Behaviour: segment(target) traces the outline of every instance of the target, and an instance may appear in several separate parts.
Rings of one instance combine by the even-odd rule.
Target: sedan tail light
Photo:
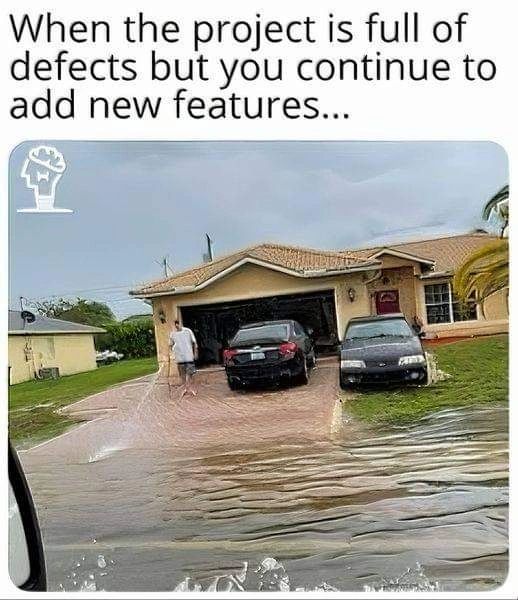
[[[293,342],[284,342],[286,343],[282,343],[279,347],[279,353],[284,356],[291,354],[295,354],[297,350],[297,344]]]
[[[237,351],[233,349],[225,349],[223,352],[223,359],[225,364],[229,362],[237,353]]]

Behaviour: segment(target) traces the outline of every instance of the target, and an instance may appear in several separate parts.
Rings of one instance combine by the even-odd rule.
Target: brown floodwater
[[[368,426],[337,415],[334,370],[321,368],[308,387],[248,394],[231,394],[221,385],[202,384],[196,400],[182,400],[158,382],[145,382],[133,389],[142,397],[109,416],[86,425],[57,442],[21,455],[36,501],[42,525],[48,565],[49,585],[52,590],[317,590],[476,590],[496,587],[505,579],[508,561],[508,410],[503,404],[441,411],[408,427]]]

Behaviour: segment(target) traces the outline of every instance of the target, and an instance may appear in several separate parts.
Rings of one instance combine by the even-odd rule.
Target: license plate
[[[263,352],[252,352],[250,356],[251,356],[251,360],[261,360],[265,359],[265,353]]]

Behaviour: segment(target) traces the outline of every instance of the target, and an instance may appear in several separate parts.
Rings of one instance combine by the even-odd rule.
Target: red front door
[[[398,290],[388,290],[384,291],[376,292],[375,300],[376,302],[376,311],[378,315],[385,314],[396,313],[400,313],[399,298],[399,294]]]

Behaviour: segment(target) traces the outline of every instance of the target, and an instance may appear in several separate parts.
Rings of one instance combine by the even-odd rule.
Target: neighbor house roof
[[[26,322],[22,317],[20,311],[8,310],[8,333],[11,335],[24,335],[28,334],[35,335],[66,334],[64,333],[75,334],[92,334],[105,332],[104,329],[62,320],[49,318],[35,314],[35,320],[31,323]]]
[[[422,263],[433,273],[451,273],[474,251],[486,244],[493,238],[489,235],[481,232],[472,233],[375,247],[354,250],[326,251],[267,243],[250,247],[193,268],[147,284],[130,293],[137,296],[150,297],[171,293],[181,293],[193,291],[207,285],[246,263],[253,263],[279,270],[303,277],[313,277],[329,275],[339,272],[346,272],[376,268],[381,264],[379,257],[386,253]]]

